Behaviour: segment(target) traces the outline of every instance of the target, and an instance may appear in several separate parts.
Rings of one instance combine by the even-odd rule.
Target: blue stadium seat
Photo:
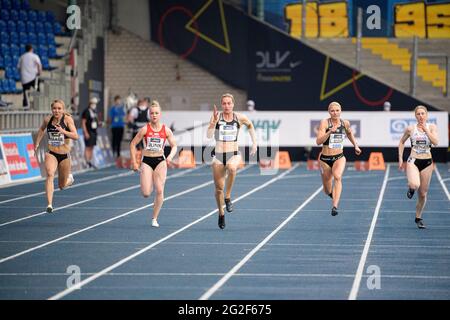
[[[35,33],[31,32],[29,32],[28,35],[28,42],[32,44],[33,45],[37,45],[38,41],[37,43],[37,37]]]
[[[55,16],[53,12],[49,11],[46,12],[47,17],[46,21],[50,22],[52,25],[55,21]]]
[[[13,79],[14,77],[14,71],[12,67],[11,66],[7,66],[5,69],[5,78],[9,79]]]
[[[3,9],[7,9],[8,10],[12,9],[12,5],[10,0],[1,0],[1,6]]]
[[[16,84],[16,80],[12,79],[10,79],[8,80],[9,84],[9,89],[11,93],[19,93],[22,91],[18,89],[17,90]]]
[[[11,20],[10,19],[7,23],[7,31],[9,32],[13,32],[17,31],[16,22]]]
[[[4,56],[6,55],[10,55],[10,47],[9,45],[5,43],[1,43],[0,48],[0,55]]]
[[[24,54],[26,51],[26,44],[28,44],[28,40],[26,43],[21,43],[19,47],[20,49],[20,55]]]
[[[3,79],[0,79],[0,94],[5,94],[6,92],[3,87]]]
[[[0,21],[0,32],[6,32],[7,30],[7,23],[5,21],[1,20]],[[52,31],[53,33],[53,28]]]
[[[60,57],[57,53],[56,47],[53,45],[49,45],[48,48],[48,56],[51,58],[58,58]]]
[[[20,48],[19,46],[15,44],[11,44],[10,47],[10,54],[13,56],[20,56]]]
[[[4,69],[5,68],[4,63],[3,55],[0,55],[0,69]]]
[[[51,23],[47,21],[47,22],[44,23],[44,27],[45,33],[52,33],[53,35],[54,30],[53,32],[53,27],[52,23]]]
[[[20,32],[19,35],[19,41],[20,45],[24,44],[25,46],[28,42],[28,36],[26,32]]]
[[[19,45],[20,41],[19,43],[19,34],[16,32],[10,32],[9,35],[9,42],[15,44]]]
[[[9,33],[2,31],[4,32],[0,32],[0,43],[7,44],[9,44]]]
[[[12,59],[10,55],[5,55],[3,56],[4,60],[5,69],[9,67],[13,67],[12,63]]]
[[[38,21],[37,20],[37,14],[35,10],[29,10],[28,13],[28,20],[34,22]]]
[[[23,21],[18,21],[16,24],[17,28],[17,32],[25,32],[27,31],[25,22]]]
[[[43,33],[45,32],[44,25],[42,22],[38,21],[35,24],[35,29],[36,33]]]
[[[10,10],[10,19],[14,21],[18,21],[19,19],[19,14],[17,10]]]
[[[56,69],[55,67],[51,67],[49,62],[49,58],[46,56],[42,56],[44,57],[39,57],[41,58],[41,62],[44,70],[52,70]]]
[[[31,8],[31,7],[28,0],[22,0],[22,9],[26,10],[30,10]]]
[[[34,33],[36,32],[35,30],[35,26],[34,22],[30,21],[28,21],[26,22],[27,32],[30,33],[30,32]]]
[[[19,21],[20,21],[24,22],[28,20],[28,16],[27,11],[22,9],[23,10],[19,10]]]
[[[20,10],[21,8],[21,2],[18,0],[12,0],[11,3],[11,5],[12,9],[16,10]]]
[[[6,21],[10,20],[9,10],[8,10],[4,8],[3,7],[0,11],[0,14],[1,20]]]
[[[43,56],[49,56],[49,48],[45,45],[41,45],[43,44],[39,45],[36,49],[36,55],[37,53],[40,57]]]
[[[47,20],[47,16],[45,11],[39,11],[37,14],[37,21],[40,22],[45,23]]]
[[[47,33],[47,44],[50,45],[56,46],[55,38],[54,34],[50,33]]]
[[[53,30],[55,35],[59,35],[63,34],[62,26],[61,26],[59,22],[54,22],[53,26]]]
[[[38,41],[38,44],[41,45],[47,45],[47,38],[45,34],[43,33],[38,33],[37,37]]]

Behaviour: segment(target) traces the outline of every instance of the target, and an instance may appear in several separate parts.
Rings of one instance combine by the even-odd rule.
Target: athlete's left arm
[[[423,128],[424,132],[426,133],[430,140],[433,145],[438,145],[438,135],[437,128],[435,124],[430,124],[428,130],[424,125]]]
[[[241,114],[237,114],[238,120],[240,123],[246,125],[247,127],[252,140],[252,147],[250,153],[251,156],[255,155],[257,151],[257,142],[256,133],[253,124],[248,118],[246,115]]]
[[[169,162],[168,163],[172,162],[174,157],[175,157],[177,150],[177,143],[175,138],[171,129],[167,127],[165,127],[167,139],[171,147],[171,150],[167,158],[165,159]]]
[[[73,119],[70,115],[66,115],[66,118],[65,118],[67,122],[66,124],[67,126],[70,130],[70,132],[66,130],[62,129],[58,124],[56,127],[57,130],[62,133],[69,138],[74,140],[78,140],[79,136]]]
[[[344,127],[348,138],[352,144],[353,144],[355,149],[355,153],[359,156],[362,152],[357,143],[350,126],[350,122],[348,120],[344,120]]]

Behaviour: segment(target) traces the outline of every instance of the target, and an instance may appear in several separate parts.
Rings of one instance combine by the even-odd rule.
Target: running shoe
[[[68,182],[65,188],[66,188],[73,185],[74,181],[74,179],[73,174],[69,174],[67,181]]]
[[[225,203],[227,212],[232,212],[233,210],[233,205],[231,201],[231,199],[225,199]]]
[[[336,207],[332,207],[331,211],[331,215],[334,216],[338,215],[338,212]]]
[[[53,207],[50,205],[49,205],[46,210],[47,213],[52,213],[53,211]]]
[[[218,225],[220,229],[224,229],[225,227],[225,215],[220,215],[219,213]]]
[[[416,223],[418,228],[421,229],[426,229],[426,227],[423,222],[423,219],[419,218],[417,218],[415,219],[415,223]]]
[[[159,226],[159,225],[156,219],[152,219],[152,227],[154,227],[158,228]]]
[[[415,192],[415,191],[416,190],[412,189],[409,188],[407,192],[407,196],[410,200],[412,198]]]
[[[328,195],[332,200],[333,196],[332,193],[329,193]]]

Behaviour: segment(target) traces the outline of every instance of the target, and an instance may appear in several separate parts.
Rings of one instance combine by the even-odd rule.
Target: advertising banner
[[[316,138],[317,130],[321,120],[329,117],[328,112],[247,112],[243,113],[252,121],[255,128],[259,146],[281,146],[285,147],[316,146]],[[397,147],[400,139],[407,126],[416,123],[413,112],[349,112],[342,112],[342,119],[349,120],[351,125],[352,131],[360,146],[365,147]],[[162,121],[171,127],[173,131],[179,146],[209,146],[215,143],[214,139],[207,139],[206,134],[211,112],[201,111],[167,111],[162,114]],[[448,148],[448,114],[444,112],[428,112],[429,123],[437,124],[439,136],[439,147]],[[245,125],[241,130],[238,141],[241,146],[251,146],[251,140]],[[350,142],[346,139],[345,146],[351,146]]]
[[[39,163],[34,153],[34,145],[31,133],[25,134],[1,135],[1,141],[3,154],[5,159],[11,181],[12,182],[37,179],[41,177]]]

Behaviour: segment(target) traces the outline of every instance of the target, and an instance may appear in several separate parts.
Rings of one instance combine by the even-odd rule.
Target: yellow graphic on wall
[[[320,100],[322,101],[333,95],[347,86],[351,84],[352,84],[353,81],[356,81],[365,75],[359,74],[354,77],[354,80],[352,76],[352,78],[340,84],[327,92],[325,92],[328,78],[328,74],[330,62],[330,58],[331,57],[327,56],[325,62],[324,70],[322,79],[322,83],[320,96]]]
[[[208,0],[200,9],[194,16],[186,25],[186,29],[200,37],[212,45],[227,53],[231,53],[231,48],[229,40],[227,26],[223,6],[222,0],[217,0],[219,8],[220,13],[220,17],[224,39],[225,44],[222,44],[209,37],[200,31],[192,27],[192,24],[210,7],[214,0]]]

